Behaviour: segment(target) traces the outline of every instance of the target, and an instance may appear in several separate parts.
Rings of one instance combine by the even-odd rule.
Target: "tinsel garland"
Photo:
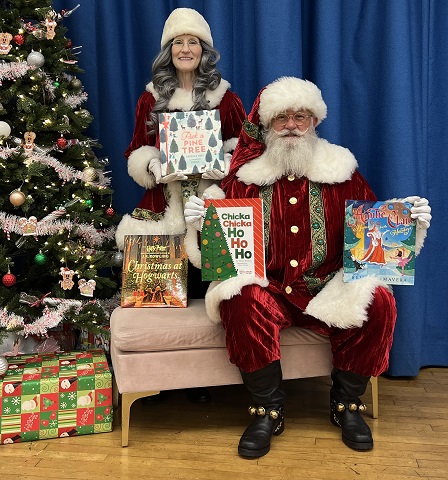
[[[68,220],[62,220],[38,221],[36,227],[35,236],[54,235],[63,229],[69,231],[72,236],[79,236],[83,238],[88,242],[90,246],[98,246],[102,245],[104,241],[108,241],[114,239],[116,227],[111,227],[105,230],[98,231],[92,224],[78,224],[67,219]],[[4,212],[0,212],[0,227],[8,234],[12,233],[23,234],[23,227],[20,226],[20,219],[23,218],[15,215],[11,215]]]
[[[87,101],[88,95],[86,92],[82,92],[82,93],[77,95],[75,94],[66,96],[63,101],[64,103],[72,108],[74,108],[78,106],[82,103],[86,101]]]
[[[61,303],[56,309],[51,310],[46,306],[43,314],[32,323],[26,323],[24,317],[14,314],[9,314],[5,308],[0,313],[0,327],[1,327],[7,330],[13,330],[17,333],[25,336],[34,335],[47,336],[47,330],[55,327],[63,320],[65,312],[72,306]]]
[[[53,157],[46,154],[32,151],[32,152],[26,154],[27,158],[26,162],[32,163],[31,162],[36,161],[42,164],[53,168],[61,180],[74,182],[79,180],[99,188],[104,188],[111,184],[111,179],[105,175],[103,171],[99,169],[94,169],[99,180],[95,181],[91,181],[90,172],[79,171],[70,166],[65,165]],[[0,147],[0,158],[6,159],[15,154],[18,154],[21,147],[9,148]]]
[[[4,62],[0,63],[0,85],[2,85],[2,80],[14,80],[23,76],[28,73],[28,71],[37,68],[34,66],[30,65],[25,61],[20,62],[12,62],[8,63]]]

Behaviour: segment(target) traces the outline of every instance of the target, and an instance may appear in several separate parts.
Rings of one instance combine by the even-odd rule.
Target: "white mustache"
[[[297,128],[293,130],[291,130],[285,129],[277,133],[279,137],[290,136],[294,136],[301,137],[307,134],[309,130],[309,126],[305,131],[302,131]]]

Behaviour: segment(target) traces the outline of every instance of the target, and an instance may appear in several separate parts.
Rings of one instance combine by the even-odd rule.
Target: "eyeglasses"
[[[311,114],[309,115],[301,113],[288,114],[284,113],[281,113],[272,119],[272,124],[276,126],[282,126],[286,125],[291,117],[297,126],[301,126],[305,124],[308,118],[312,118],[314,116]]]
[[[189,49],[194,49],[200,47],[200,42],[194,39],[190,39],[186,41],[186,42]],[[175,48],[180,49],[184,47],[185,41],[181,39],[175,39],[177,40],[173,40],[171,44],[173,48]]]

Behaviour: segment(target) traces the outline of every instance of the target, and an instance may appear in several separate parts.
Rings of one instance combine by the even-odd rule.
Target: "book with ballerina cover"
[[[411,204],[404,202],[397,202],[346,200],[345,207],[343,263],[343,277],[345,282],[350,282],[371,275],[377,276],[387,283],[397,285],[414,285],[415,265],[416,221],[411,218]]]
[[[187,284],[188,260],[184,243],[184,235],[126,235],[123,260],[121,299],[121,307],[187,307]]]
[[[265,256],[263,210],[263,201],[259,198],[242,199],[205,200],[206,213],[201,233],[201,267],[203,280],[223,280],[242,274],[254,275],[261,278],[265,278]]]
[[[159,114],[159,127],[162,176],[177,172],[181,172],[187,175],[201,174],[207,170],[214,169],[224,171],[224,158],[220,116],[220,110],[207,110],[180,112],[166,112]]]

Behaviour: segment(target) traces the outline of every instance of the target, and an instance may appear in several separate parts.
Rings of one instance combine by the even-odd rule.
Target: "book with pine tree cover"
[[[187,307],[187,284],[188,260],[184,243],[184,235],[126,235],[123,260],[121,302],[121,307]]]
[[[379,277],[386,283],[396,285],[414,285],[415,265],[416,221],[411,218],[411,204],[406,202],[399,202],[346,200],[345,207],[343,263],[343,278],[346,283],[372,275]]]
[[[220,110],[207,110],[179,112],[167,112],[159,114],[159,127],[162,177],[175,172],[179,172],[189,175],[201,174],[207,170],[214,169],[224,171],[224,158],[220,115]]]
[[[201,232],[201,267],[203,280],[224,280],[242,274],[254,275],[261,278],[265,278],[265,249],[264,238],[263,205],[262,199],[258,198],[242,199],[205,200],[206,213]]]

